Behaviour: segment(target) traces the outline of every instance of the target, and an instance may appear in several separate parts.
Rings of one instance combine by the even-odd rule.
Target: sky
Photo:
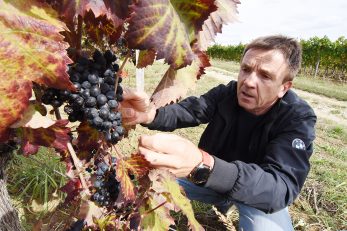
[[[238,5],[238,21],[227,25],[223,25],[222,34],[218,34],[216,38],[216,43],[224,45],[232,45],[240,43],[247,43],[259,36],[274,34],[281,34],[301,39],[307,39],[315,36],[322,37],[326,35],[333,41],[342,36],[347,37],[347,0],[240,0],[241,4]]]

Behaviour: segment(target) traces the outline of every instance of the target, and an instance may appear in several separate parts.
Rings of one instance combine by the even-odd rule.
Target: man
[[[187,195],[191,199],[213,204],[225,211],[233,204],[238,208],[240,215],[239,226],[241,230],[293,230],[287,206],[291,204],[300,192],[310,168],[309,159],[313,151],[314,129],[316,117],[310,106],[290,90],[294,76],[298,73],[301,61],[301,49],[299,43],[293,39],[283,36],[269,36],[256,39],[246,46],[241,62],[238,81],[232,81],[226,85],[219,85],[200,97],[189,97],[179,103],[157,109],[149,108],[146,96],[126,90],[122,107],[125,122],[131,124],[141,123],[151,129],[171,131],[177,128],[196,126],[203,123],[208,123],[197,147],[189,141],[176,135],[166,134],[159,134],[152,136],[141,136],[139,144],[139,150],[153,166],[171,171],[177,176]]]

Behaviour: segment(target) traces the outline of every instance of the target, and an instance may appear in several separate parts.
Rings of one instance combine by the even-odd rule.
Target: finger
[[[135,109],[122,107],[118,110],[121,112],[122,116],[122,118],[132,118],[136,116],[136,111],[134,110]]]
[[[164,167],[173,168],[175,165],[176,161],[174,157],[169,155],[156,152],[143,147],[139,147],[139,153],[143,155],[146,159],[146,160],[150,162],[153,167]]]
[[[177,147],[178,142],[181,138],[179,136],[172,134],[158,133],[154,135],[142,135],[139,140],[139,145],[148,149],[159,152],[164,153],[168,153],[177,151],[181,151],[182,146],[178,145]]]

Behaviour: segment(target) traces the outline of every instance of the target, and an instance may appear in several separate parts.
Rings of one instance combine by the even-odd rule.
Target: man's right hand
[[[142,123],[147,124],[151,123],[154,119],[156,111],[156,109],[150,102],[148,95],[144,92],[139,92],[132,90],[128,88],[124,88],[123,95],[123,100],[121,103],[120,108],[121,114],[122,112],[123,123],[127,125],[133,125]]]

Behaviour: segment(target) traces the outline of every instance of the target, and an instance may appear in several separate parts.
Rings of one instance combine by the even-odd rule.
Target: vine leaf
[[[129,173],[129,169],[127,164],[125,160],[121,159],[118,159],[117,161],[116,172],[116,178],[119,183],[120,181],[122,192],[122,193],[125,199],[130,200],[135,200],[135,190],[133,182],[132,183],[131,179],[128,174]]]
[[[161,204],[159,200],[152,197],[148,197],[145,202],[139,209],[140,214],[144,217],[141,220],[141,224],[140,224],[142,229],[145,230],[151,231],[152,230],[169,230],[169,226],[175,223],[173,219],[170,215],[170,210],[166,208],[168,207],[163,206],[157,207]],[[148,213],[147,212],[147,211],[152,211]],[[154,197],[157,195],[153,195]],[[159,196],[158,194],[157,197]]]
[[[198,222],[195,218],[193,210],[189,200],[182,194],[179,186],[174,175],[167,171],[159,170],[154,170],[149,172],[149,177],[152,182],[152,189],[157,193],[161,194],[166,198],[167,202],[174,204],[175,207],[179,209],[187,216],[189,225],[191,230],[204,230],[202,226]]]
[[[231,23],[237,20],[237,4],[241,4],[239,0],[215,0],[216,4],[218,8],[217,11],[211,13],[207,20],[204,23],[201,30],[198,35],[198,42],[200,50],[206,51],[211,42],[214,42],[214,39],[217,33],[221,33],[223,24]]]
[[[132,154],[130,158],[125,160],[125,164],[131,174],[133,174],[139,178],[140,178],[146,175],[151,168],[149,163],[142,154]]]
[[[213,0],[183,1],[179,0],[150,0],[146,1],[137,1],[132,7],[132,12],[129,21],[129,27],[125,36],[128,42],[130,48],[143,50],[154,49],[157,54],[157,59],[163,59],[175,69],[178,69],[190,65],[195,58],[195,55],[191,47],[191,43],[194,43],[197,39],[198,30],[200,31],[204,22],[213,11],[218,10]]]
[[[139,52],[139,56],[137,66],[135,67],[140,68],[144,68],[148,66],[153,64],[155,59],[156,53],[154,49],[150,49],[148,50],[143,50]]]
[[[32,94],[32,82],[47,86],[56,88],[74,90],[73,86],[66,71],[66,65],[72,61],[67,57],[66,49],[69,45],[63,42],[63,37],[59,32],[65,29],[65,25],[49,14],[50,10],[43,7],[37,7],[34,1],[30,1],[31,4],[14,4],[18,1],[11,1],[7,2],[0,0],[0,87],[0,106],[0,137],[4,134],[9,126],[21,118],[22,115],[29,104],[29,99]]]
[[[78,136],[76,145],[77,147],[78,153],[78,157],[81,159],[89,159],[93,154],[90,152],[93,150],[98,150],[99,146],[101,145],[99,141],[101,138],[102,134],[95,129],[95,128],[91,127],[87,121],[82,121],[78,127],[77,128]]]
[[[69,203],[72,201],[74,201],[79,194],[82,189],[82,186],[80,181],[77,177],[76,179],[72,179],[67,182],[62,188],[60,188],[61,191],[67,193],[67,195],[65,199],[64,203],[68,204]]]
[[[188,90],[193,89],[198,78],[204,73],[203,71],[204,67],[209,66],[210,64],[206,55],[201,52],[196,60],[189,66],[176,70],[171,66],[168,69],[161,80],[151,97],[151,101],[155,106],[157,108],[164,106],[170,103],[174,103],[180,100],[187,94]]]
[[[65,152],[67,149],[67,144],[71,137],[67,134],[70,132],[70,128],[66,127],[69,121],[67,120],[58,120],[52,125],[46,128],[42,127],[36,128],[26,127],[18,128],[17,131],[18,136],[21,137],[23,143],[22,147],[24,155],[35,154],[39,148],[35,148],[32,146],[39,146],[52,147],[58,152]]]
[[[109,45],[114,44],[118,40],[121,35],[123,29],[124,28],[120,26],[116,27],[112,22],[112,21],[107,18],[106,15],[100,15],[99,17],[95,17],[95,16],[92,11],[88,11],[85,16],[84,18],[85,26],[85,30],[88,36],[91,40],[97,44],[102,44],[104,38],[107,38],[108,40]]]

